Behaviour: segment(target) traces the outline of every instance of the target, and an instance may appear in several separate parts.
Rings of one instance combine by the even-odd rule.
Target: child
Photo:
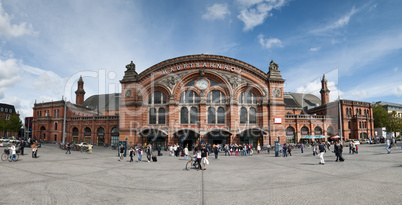
[[[355,153],[358,154],[358,146],[356,144],[356,149]]]

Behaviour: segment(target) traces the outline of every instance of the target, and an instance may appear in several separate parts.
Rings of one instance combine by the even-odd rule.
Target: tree
[[[6,118],[0,119],[0,130],[3,131],[4,137],[6,132],[19,132],[22,126],[22,122],[17,114],[12,114],[8,120],[4,119]]]
[[[392,113],[389,113],[387,123],[387,131],[390,132],[394,132],[394,137],[396,137],[396,132],[398,132],[402,131],[402,119],[398,117],[397,118],[397,113],[396,111],[392,111]]]
[[[383,127],[387,127],[387,126],[389,119],[389,113],[380,105],[382,104],[377,103],[373,105],[373,109],[374,125],[375,128]]]

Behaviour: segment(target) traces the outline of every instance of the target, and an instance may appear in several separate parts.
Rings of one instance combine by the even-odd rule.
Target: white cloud
[[[24,66],[23,69],[26,72],[31,74],[33,78],[31,82],[32,82],[33,87],[37,90],[42,91],[50,91],[53,93],[51,94],[59,95],[63,93],[63,89],[62,89],[65,83],[65,80],[55,73],[51,71],[45,70],[42,69],[29,66]]]
[[[348,25],[349,22],[352,16],[358,12],[358,10],[357,10],[353,7],[350,12],[341,17],[335,21],[329,23],[326,25],[320,27],[322,28],[318,28],[311,31],[311,33],[316,34],[321,34],[338,29]]]
[[[265,48],[279,47],[283,47],[281,40],[280,40],[276,38],[270,38],[266,39],[265,40],[264,35],[260,34],[258,37],[259,41],[260,44]]]
[[[308,50],[314,52],[320,50],[320,47],[313,47]]]
[[[398,67],[394,67],[393,70],[395,72],[397,72],[399,68]]]
[[[16,59],[9,59],[4,61],[0,60],[0,74],[1,72],[0,79],[0,99],[4,98],[4,94],[7,89],[7,87],[12,86],[18,82],[20,78],[19,74],[20,70],[18,63]]]
[[[240,14],[237,16],[245,25],[243,29],[245,31],[251,30],[256,26],[263,24],[266,18],[273,15],[271,12],[274,9],[279,9],[285,5],[287,1],[285,0],[256,0],[250,1],[242,0],[238,0],[238,1],[243,8],[240,10]]]
[[[215,4],[207,8],[207,12],[201,16],[203,17],[201,18],[209,20],[223,19],[228,15],[230,15],[230,10],[229,12],[228,5],[226,4]]]
[[[18,24],[12,24],[11,22],[12,18],[8,14],[3,8],[0,1],[0,35],[2,35],[8,37],[17,37],[25,35],[35,35],[36,33],[33,28],[32,25],[27,23],[28,22],[23,22],[17,25]]]
[[[399,85],[396,89],[395,94],[396,96],[401,97],[402,95],[402,85]]]

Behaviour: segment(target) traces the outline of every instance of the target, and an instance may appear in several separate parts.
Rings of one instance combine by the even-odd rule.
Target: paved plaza
[[[183,157],[178,158],[167,156],[166,152],[155,162],[128,163],[129,156],[122,162],[118,161],[117,151],[96,146],[92,155],[73,151],[71,155],[67,155],[53,144],[45,144],[39,149],[38,158],[34,159],[29,155],[21,156],[19,162],[0,161],[0,204],[255,204],[402,204],[402,149],[393,149],[391,154],[386,154],[385,145],[360,145],[358,154],[351,155],[344,151],[345,162],[335,162],[335,155],[331,151],[325,154],[325,165],[319,165],[318,157],[312,155],[312,150],[307,147],[302,155],[299,149],[293,149],[293,155],[286,158],[274,156],[265,152],[245,157],[219,155],[219,159],[215,160],[213,156],[209,157],[210,164],[205,171],[192,170],[188,171],[183,170],[186,162]]]

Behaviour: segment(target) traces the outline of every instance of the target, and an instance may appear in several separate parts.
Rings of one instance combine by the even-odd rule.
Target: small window
[[[244,107],[243,106],[240,110],[240,123],[243,124],[247,123],[247,109]]]
[[[191,107],[190,112],[190,124],[196,124],[198,121],[198,109],[195,107]]]
[[[225,111],[223,107],[219,107],[217,111],[218,111],[217,114],[218,120],[217,118],[218,124],[224,124],[225,122]]]
[[[181,114],[180,112],[181,116],[181,124],[188,124],[188,109],[186,107],[182,107],[181,110]]]
[[[208,110],[208,123],[210,124],[214,124],[216,123],[215,116],[215,108],[211,107],[209,107]]]

